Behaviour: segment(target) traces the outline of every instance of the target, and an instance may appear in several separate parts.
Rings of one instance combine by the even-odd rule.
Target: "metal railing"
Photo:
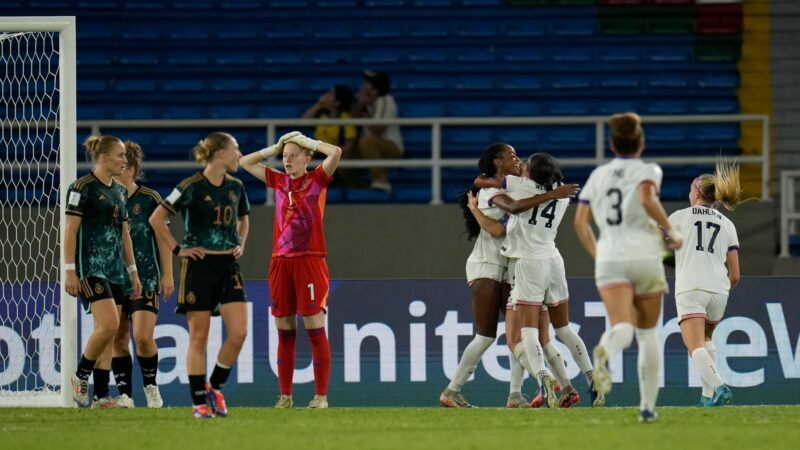
[[[473,118],[451,117],[378,119],[227,119],[175,120],[86,120],[78,122],[78,129],[90,128],[93,134],[99,134],[104,129],[141,129],[154,130],[170,128],[234,130],[238,128],[263,128],[266,134],[266,143],[276,142],[278,128],[303,128],[321,125],[370,125],[429,126],[431,130],[431,157],[426,159],[349,160],[341,161],[340,167],[361,167],[408,168],[431,167],[431,204],[441,204],[442,169],[448,167],[476,167],[477,158],[442,158],[442,127],[495,126],[533,126],[584,125],[595,130],[594,157],[590,158],[558,157],[561,166],[583,166],[600,165],[608,160],[605,150],[607,116],[559,116],[554,117],[487,117]],[[737,114],[733,115],[663,115],[641,116],[644,124],[761,122],[762,126],[762,143],[760,155],[738,157],[740,163],[761,163],[762,171],[761,200],[769,200],[770,165],[769,116],[759,114]],[[645,157],[649,161],[666,166],[712,164],[717,161],[715,156],[682,156],[678,157]],[[197,163],[172,161],[154,162],[145,162],[145,168],[195,168]],[[272,195],[268,195],[268,202],[273,201]],[[187,148],[194,144],[187,141]],[[480,147],[489,143],[478,143]],[[255,149],[242,149],[246,152]]]
[[[789,236],[792,231],[797,229],[798,224],[800,224],[800,210],[797,209],[796,198],[798,191],[796,190],[797,182],[800,181],[800,170],[787,170],[781,172],[781,188],[780,192],[781,198],[780,223],[780,257],[785,258],[790,257],[789,246]]]

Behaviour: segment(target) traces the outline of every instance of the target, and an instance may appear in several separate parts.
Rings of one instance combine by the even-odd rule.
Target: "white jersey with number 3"
[[[569,203],[569,199],[562,199],[548,201],[526,211],[516,214],[511,214],[508,221],[502,254],[510,258],[539,259],[547,259],[560,255],[555,243],[558,227]],[[505,176],[504,183],[505,193],[514,200],[526,198],[547,192],[545,188],[528,178],[513,176]]]
[[[596,261],[626,261],[659,257],[663,254],[664,248],[661,236],[656,223],[646,212],[640,200],[639,187],[642,183],[652,183],[659,192],[662,179],[662,170],[657,164],[645,162],[638,158],[616,158],[610,162],[596,168],[591,174],[579,196],[581,202],[590,206],[596,224],[599,230],[596,252]]]
[[[698,289],[728,295],[730,284],[726,267],[727,253],[732,250],[738,250],[739,244],[737,233],[732,222],[718,211],[707,206],[699,205],[674,212],[669,218],[670,223],[685,237],[683,246],[675,251],[676,263],[676,272],[675,293],[679,294],[683,292]]]
[[[487,263],[505,266],[507,263],[507,259],[499,253],[503,241],[503,237],[492,237],[486,230],[481,229],[471,253],[468,258],[468,262]],[[483,188],[478,193],[478,207],[485,216],[503,223],[506,212],[500,208],[490,203],[490,197],[502,191],[495,188]]]

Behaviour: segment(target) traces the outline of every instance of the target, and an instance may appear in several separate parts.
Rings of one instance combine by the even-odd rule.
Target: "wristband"
[[[172,252],[174,255],[178,255],[181,249],[180,244],[175,244],[177,245],[173,248]]]
[[[136,264],[132,264],[126,267],[126,269],[128,274],[130,274],[137,271],[137,267]]]
[[[64,269],[67,270],[76,270],[76,268],[75,263],[65,263],[64,265]]]

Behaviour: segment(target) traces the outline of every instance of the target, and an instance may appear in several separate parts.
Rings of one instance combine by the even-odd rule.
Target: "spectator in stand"
[[[306,119],[310,118],[325,119],[352,119],[351,111],[354,101],[354,95],[350,87],[338,83],[320,96],[316,103],[309,107],[300,118]],[[355,125],[317,125],[314,134],[315,139],[342,148],[342,157],[350,159],[356,157],[356,146],[358,131]],[[363,170],[353,169],[340,169],[336,174],[343,182],[352,187],[358,187],[358,179]]]
[[[367,117],[375,119],[393,119],[398,117],[398,108],[393,96],[389,94],[391,85],[390,77],[385,73],[381,72],[363,71],[364,81],[357,95],[357,101],[353,113],[354,117]],[[404,149],[400,130],[398,125],[373,125],[364,127],[362,135],[358,141],[357,156],[363,159],[394,159],[402,157]],[[391,185],[383,168],[371,168],[370,172],[371,178],[371,188],[386,191],[391,191]]]

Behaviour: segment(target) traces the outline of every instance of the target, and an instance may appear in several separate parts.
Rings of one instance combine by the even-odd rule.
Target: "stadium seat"
[[[224,0],[220,2],[220,7],[224,10],[255,10],[261,8],[261,2],[248,0]]]
[[[160,109],[160,117],[164,119],[199,119],[206,118],[207,114],[204,107],[196,106],[166,106],[161,108]]]
[[[317,7],[322,8],[352,8],[356,7],[358,2],[355,0],[319,0],[316,4]]]
[[[409,51],[409,60],[413,62],[432,63],[442,63],[448,60],[450,56],[448,51],[443,49],[431,48],[417,48]]]
[[[538,91],[542,89],[543,84],[541,78],[530,76],[509,76],[502,80],[500,84],[501,89],[512,91]]]
[[[163,90],[167,92],[202,92],[205,88],[205,83],[203,80],[195,79],[174,79],[170,80],[165,80],[163,86]]]
[[[218,79],[212,80],[210,86],[213,91],[228,92],[250,92],[253,88],[253,81],[250,79],[240,78],[242,79]]]
[[[303,83],[296,78],[270,78],[260,82],[260,88],[262,91],[273,92],[297,92],[303,88]]]
[[[730,114],[737,113],[739,110],[738,100],[733,100],[701,100],[694,103],[693,102],[692,111],[699,114]]]
[[[120,33],[120,37],[125,40],[134,42],[141,41],[150,41],[162,39],[164,34],[163,30],[160,26],[152,24],[139,24],[136,26],[125,26]]]
[[[108,85],[108,81],[104,79],[93,79],[79,78],[77,81],[77,92],[83,94],[87,94],[102,93],[107,91]]]
[[[464,48],[457,54],[456,59],[457,61],[467,63],[483,63],[494,62],[496,58],[495,52],[490,48]]]
[[[542,114],[543,108],[541,102],[531,101],[505,101],[500,108],[500,113],[505,116],[537,116]]]
[[[690,86],[690,81],[687,75],[679,73],[673,73],[669,74],[654,74],[649,76],[647,82],[648,87],[656,89],[684,89],[684,90]]]
[[[113,89],[118,92],[127,93],[141,93],[156,92],[156,83],[154,80],[142,79],[134,79],[132,80],[117,80],[113,85]]]
[[[159,64],[159,60],[158,56],[154,54],[142,53],[135,53],[121,54],[117,59],[120,65],[127,66],[154,66]]]
[[[529,20],[531,21],[505,23],[502,29],[505,35],[516,38],[527,38],[542,37],[549,34],[549,27],[547,23],[543,21]]]
[[[470,77],[460,77],[453,82],[453,87],[459,91],[490,91],[493,87],[493,83],[489,78],[478,76],[474,76]]]
[[[508,62],[527,63],[536,63],[544,61],[546,57],[545,53],[541,50],[530,47],[512,47],[501,50],[500,52],[502,59]]]
[[[557,101],[549,104],[547,110],[548,115],[562,116],[571,115],[589,115],[591,111],[590,103],[586,101]]]
[[[358,55],[362,64],[370,66],[381,64],[395,64],[401,61],[401,54],[399,50],[391,49],[374,49],[361,52]]]
[[[450,115],[458,117],[479,117],[492,116],[494,112],[494,104],[492,101],[478,100],[474,100],[470,101],[456,101],[451,103],[449,107]]]
[[[398,39],[403,36],[404,32],[403,27],[393,22],[384,23],[369,25],[360,28],[358,32],[361,37],[365,39]]]
[[[688,113],[688,105],[686,100],[654,100],[654,101],[645,102],[644,111],[649,114],[655,114],[657,115],[662,114],[666,115],[673,114],[684,114]]]
[[[440,102],[427,103],[415,102],[410,102],[399,106],[399,108],[401,117],[437,117],[446,115],[445,105]]]
[[[414,77],[406,81],[405,88],[411,91],[441,91],[445,89],[447,85],[442,78],[426,77]]]
[[[344,27],[340,24],[336,23],[337,24],[325,24],[318,26],[311,27],[311,34],[314,38],[324,40],[341,40],[350,39],[354,36],[350,29]]]
[[[444,38],[450,35],[452,31],[448,25],[439,23],[429,24],[424,22],[422,23],[416,23],[410,26],[408,33],[412,38]]]
[[[731,92],[737,88],[739,84],[739,80],[736,73],[718,73],[706,74],[704,73],[699,75],[694,79],[697,87],[702,88],[727,90]]]
[[[243,119],[252,117],[252,107],[245,105],[224,105],[220,106],[212,106],[208,108],[209,114],[211,118],[226,119]]]
[[[302,64],[304,60],[302,54],[295,52],[284,52],[271,50],[263,57],[263,62],[268,65],[274,65],[278,66],[289,65],[297,65]]]
[[[251,52],[227,52],[217,55],[214,59],[215,63],[221,66],[251,66],[256,64],[256,56]]]

